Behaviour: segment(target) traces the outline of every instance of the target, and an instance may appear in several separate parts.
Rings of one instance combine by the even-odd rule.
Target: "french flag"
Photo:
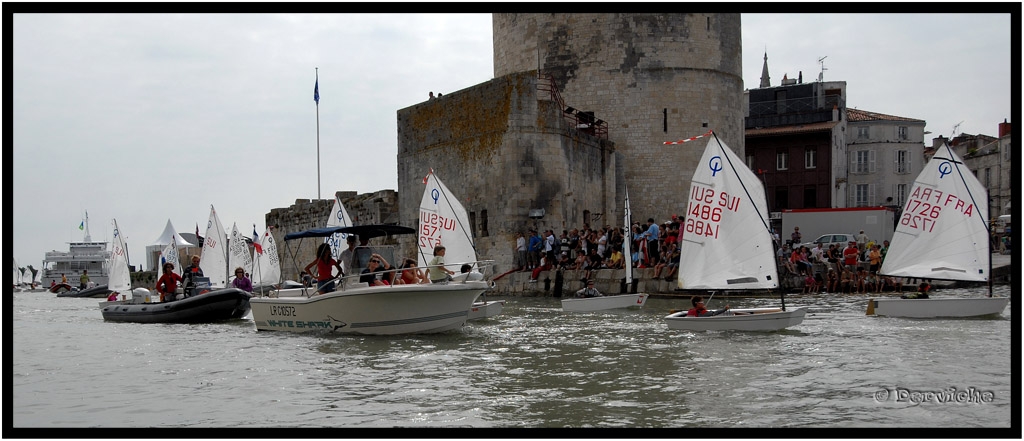
[[[252,237],[253,239],[253,245],[255,250],[257,254],[262,254],[262,247],[260,243],[260,237],[257,232],[254,224],[254,229]]]

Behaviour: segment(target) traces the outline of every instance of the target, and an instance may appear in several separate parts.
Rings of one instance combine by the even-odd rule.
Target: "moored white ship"
[[[67,283],[74,287],[78,286],[83,271],[87,271],[90,281],[98,285],[108,285],[109,269],[106,263],[110,257],[108,242],[93,242],[89,230],[87,212],[86,217],[81,226],[84,231],[84,240],[80,242],[70,242],[68,252],[54,250],[46,253],[43,260],[42,277],[41,281],[44,287],[49,287],[52,281],[60,285],[63,276],[67,278]]]

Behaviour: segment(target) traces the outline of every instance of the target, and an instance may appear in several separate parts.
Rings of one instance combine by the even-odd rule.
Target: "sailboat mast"
[[[631,215],[628,192],[628,186],[625,189],[624,214],[624,241],[623,241],[625,268],[625,282],[628,290],[632,283],[633,278],[632,273],[631,240],[632,242],[631,221]]]

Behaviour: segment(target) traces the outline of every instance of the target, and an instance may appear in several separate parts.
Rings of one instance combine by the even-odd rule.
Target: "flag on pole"
[[[84,230],[84,221],[82,221],[79,226],[78,228],[81,230]]]
[[[314,90],[313,98],[317,105],[318,105],[319,100],[318,83],[318,78],[317,78],[315,83]]]
[[[253,245],[255,250],[257,254],[262,254],[262,247],[260,243],[260,237],[258,234],[254,224],[254,229],[252,237],[253,241]]]

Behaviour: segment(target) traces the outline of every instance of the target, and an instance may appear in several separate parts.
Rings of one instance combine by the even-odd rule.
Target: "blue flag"
[[[81,230],[84,230],[84,221],[82,221],[79,226],[80,231]]]
[[[319,100],[318,83],[318,78],[315,83],[314,90],[313,98],[317,105],[318,105]]]

